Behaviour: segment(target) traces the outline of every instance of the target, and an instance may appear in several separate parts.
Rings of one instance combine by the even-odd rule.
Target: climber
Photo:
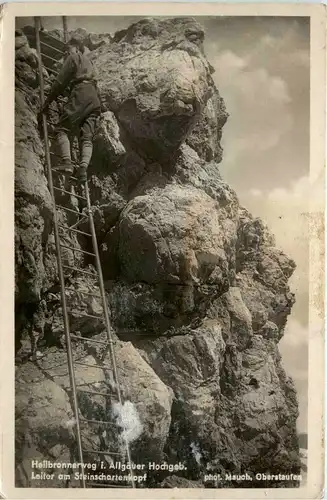
[[[73,172],[71,157],[71,147],[68,135],[78,136],[80,158],[77,176],[81,184],[87,181],[87,169],[92,156],[93,144],[93,138],[98,119],[101,113],[101,104],[92,62],[85,53],[85,48],[83,42],[74,36],[67,44],[67,56],[59,73],[51,88],[48,96],[40,112],[40,116],[48,111],[50,104],[67,89],[69,96],[56,129],[55,135],[60,157],[60,164],[55,168],[69,177]]]

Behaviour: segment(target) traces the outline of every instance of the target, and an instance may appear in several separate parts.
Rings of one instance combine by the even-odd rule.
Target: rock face
[[[110,110],[114,112],[121,125],[133,141],[150,159],[166,163],[166,158],[175,154],[179,146],[188,138],[192,144],[191,131],[203,114],[202,132],[208,131],[212,140],[217,132],[212,124],[213,103],[220,104],[220,101],[209,100],[214,93],[214,85],[210,73],[210,66],[203,54],[202,43],[204,34],[201,25],[191,19],[176,19],[173,23],[169,21],[155,20],[138,23],[128,30],[116,34],[108,52],[104,44],[94,56],[94,61],[98,70],[100,88],[105,102]],[[225,107],[216,106],[216,110],[225,115]],[[203,145],[202,149],[214,150],[216,146]]]
[[[301,466],[296,432],[297,404],[295,389],[282,366],[278,345],[295,299],[287,283],[296,265],[276,247],[268,228],[239,204],[236,194],[219,175],[222,129],[228,117],[224,104],[211,76],[213,70],[203,51],[203,29],[194,19],[182,18],[165,20],[145,19],[112,36],[89,34],[79,29],[77,34],[85,40],[95,65],[105,109],[96,134],[89,174],[89,185],[109,305],[124,404],[119,404],[112,375],[102,367],[112,363],[111,352],[84,342],[73,341],[74,358],[92,367],[77,366],[76,383],[80,390],[109,392],[106,397],[91,393],[79,394],[80,418],[112,421],[117,431],[82,425],[82,445],[104,451],[122,448],[122,433],[118,430],[123,420],[134,463],[184,463],[185,469],[147,471],[145,486],[165,488],[182,487],[239,487],[238,481],[204,482],[206,472],[238,474],[264,472],[299,473]],[[76,446],[53,233],[53,206],[44,170],[44,149],[35,118],[39,103],[33,28],[16,31],[16,355],[16,486],[30,486],[31,459],[62,461],[76,459]],[[72,273],[67,279],[70,329],[75,334],[101,341],[105,339],[103,308],[95,278],[93,261],[67,249],[62,257],[67,265],[87,268],[91,276],[76,278]],[[63,244],[89,251],[89,242],[82,236],[73,236],[66,228],[77,221],[75,216],[58,209]],[[76,196],[57,194],[57,203],[76,209]],[[278,481],[263,485],[254,480],[241,485],[248,487],[278,487]],[[56,478],[45,486],[65,487],[65,481]],[[45,71],[46,85],[52,81]],[[55,105],[51,116],[59,116]],[[85,460],[96,463],[90,454]],[[298,486],[294,480],[286,486]],[[51,34],[63,38],[59,31]]]

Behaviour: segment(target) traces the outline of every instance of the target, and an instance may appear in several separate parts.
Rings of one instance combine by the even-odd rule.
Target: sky
[[[290,188],[293,181],[307,175],[309,166],[309,57],[308,32],[304,23],[299,21],[274,19],[263,26],[256,20],[249,22],[244,36],[240,36],[240,22],[236,21],[234,26],[226,26],[221,30],[216,42],[211,35],[207,42],[207,53],[216,71],[215,80],[230,113],[230,119],[224,131],[225,152],[224,167],[230,178],[242,191],[256,188],[266,193],[275,188]],[[238,36],[234,38],[229,35],[230,31],[237,32]],[[240,169],[248,174],[241,179]],[[228,147],[230,138],[233,140],[233,147]],[[303,32],[307,32],[307,37],[303,37]]]
[[[236,191],[241,203],[255,215],[262,217],[276,237],[276,244],[296,261],[297,268],[290,282],[292,291],[296,294],[296,303],[288,320],[284,336],[280,344],[284,367],[295,383],[298,395],[300,414],[297,424],[300,432],[307,432],[308,378],[308,268],[309,257],[307,206],[309,195],[310,58],[309,21],[305,18],[230,18],[216,22],[212,18],[206,23],[207,33],[205,47],[207,56],[216,71],[213,77],[224,100],[230,116],[223,130],[223,141],[224,154],[220,170],[224,178]]]
[[[276,237],[276,244],[296,261],[297,268],[291,280],[292,291],[296,294],[296,303],[288,320],[284,336],[280,343],[280,349],[286,371],[293,379],[297,389],[300,408],[298,427],[300,432],[307,432],[308,331],[308,222],[306,216],[309,185],[310,63],[310,41],[309,22],[308,18],[258,17],[198,17],[205,29],[205,51],[208,59],[215,69],[213,77],[230,115],[224,128],[222,143],[225,152],[219,169],[225,180],[235,189],[241,203],[256,216],[260,216],[268,225]],[[98,33],[113,33],[128,26],[140,18],[134,17],[80,17],[68,17],[68,29],[84,28],[88,31]],[[61,18],[43,18],[45,28],[61,27]],[[32,19],[21,18],[17,25],[32,24]]]

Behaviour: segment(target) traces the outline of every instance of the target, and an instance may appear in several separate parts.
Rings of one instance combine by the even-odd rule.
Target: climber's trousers
[[[71,145],[70,140],[68,136],[65,132],[61,131],[56,135],[58,151],[61,161],[64,163],[71,161]],[[92,155],[93,149],[93,145],[92,141],[85,139],[81,139],[79,142],[80,156],[79,167],[82,168],[87,169],[89,165]]]
[[[59,156],[62,162],[65,163],[71,161],[71,146],[69,138],[66,132],[66,131],[62,130],[62,129],[57,132],[56,139],[57,147]]]
[[[95,130],[98,122],[99,116],[98,114],[94,115],[90,115],[74,133],[74,129],[69,130],[69,128],[61,127],[57,129],[56,140],[58,149],[58,153],[63,163],[71,160],[71,144],[69,136],[77,135],[79,143],[79,149],[80,153],[79,158],[79,167],[85,170],[87,169],[91,160],[93,149],[93,139]]]
[[[94,135],[98,122],[99,118],[99,114],[91,114],[83,123],[80,129],[79,138],[80,160],[79,165],[81,169],[86,170],[90,163],[93,151],[93,141]]]
[[[84,140],[80,141],[80,158],[79,167],[83,169],[87,169],[89,165],[92,155],[93,149],[93,145],[91,141],[87,140]]]

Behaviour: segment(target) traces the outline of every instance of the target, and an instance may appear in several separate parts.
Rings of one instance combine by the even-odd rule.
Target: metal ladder
[[[75,365],[81,365],[106,371],[112,371],[116,390],[116,398],[121,406],[123,402],[119,381],[114,346],[115,342],[112,334],[99,253],[87,181],[84,185],[85,197],[76,194],[72,195],[86,202],[86,211],[90,229],[89,233],[80,230],[75,227],[62,227],[58,221],[58,209],[75,212],[71,209],[56,205],[55,194],[56,189],[71,195],[71,193],[55,186],[53,182],[53,170],[51,163],[47,116],[43,113],[42,122],[44,137],[45,155],[49,190],[54,204],[54,233],[59,276],[66,345],[67,351],[71,401],[75,419],[75,433],[79,462],[83,464],[84,453],[100,457],[104,455],[121,456],[120,452],[94,450],[84,448],[82,444],[81,425],[114,425],[110,422],[81,418],[79,407],[78,394],[80,392],[108,397],[112,397],[113,393],[79,390],[76,384]],[[63,247],[90,255],[95,259],[99,287],[103,310],[103,317],[106,329],[106,342],[74,334],[70,329],[66,291],[75,291],[65,287],[65,278],[64,269],[68,268],[81,274],[91,274],[82,269],[64,266],[61,251]],[[112,366],[101,366],[78,362],[73,358],[72,340],[100,345],[109,348]],[[42,63],[42,57],[51,60],[50,56],[42,54],[42,45],[47,46],[58,54],[58,60],[54,58],[53,61],[58,62],[65,52],[57,47],[60,40],[48,34],[46,36],[47,42],[42,41],[40,35],[42,28],[40,17],[35,17],[35,39],[38,56],[38,66],[41,106],[45,100],[44,92],[43,67],[52,73],[57,74],[55,70]],[[72,247],[61,244],[60,228],[86,236],[92,239],[93,253]],[[82,488],[93,487],[136,487],[131,473],[131,480],[125,485],[91,482],[87,483],[82,477],[80,484]],[[126,462],[131,466],[131,456],[128,442],[125,438],[124,445],[124,453],[127,458]],[[67,19],[63,17],[63,27],[65,42],[67,42]],[[83,468],[79,468],[81,473],[85,472]],[[53,38],[53,46],[50,42]],[[82,314],[87,317],[91,315]],[[76,210],[76,214],[81,215]]]

